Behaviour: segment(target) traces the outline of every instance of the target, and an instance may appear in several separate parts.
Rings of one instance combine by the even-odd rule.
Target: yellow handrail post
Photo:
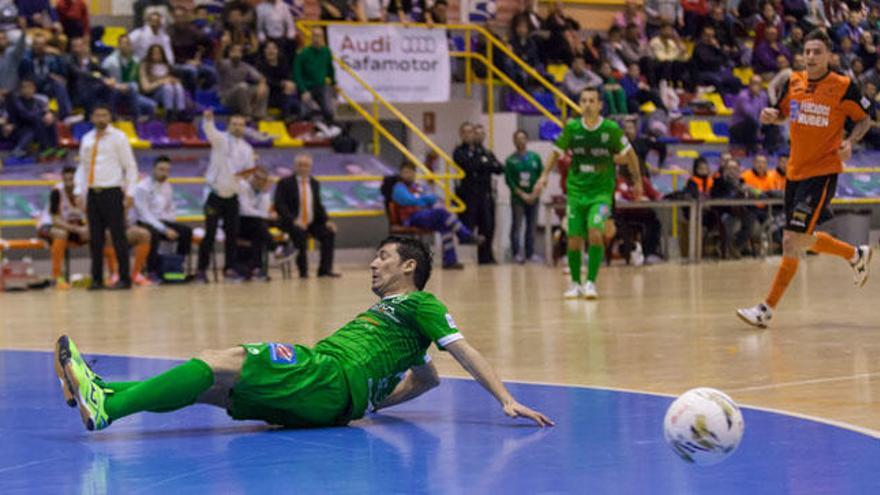
[[[374,156],[378,157],[380,154],[380,134],[376,126],[373,126],[373,150]],[[379,104],[378,100],[374,98],[373,103],[373,115],[376,121],[379,122]]]
[[[465,94],[467,98],[471,97],[472,91],[471,85],[472,83],[472,79],[471,50],[471,29],[468,27],[465,32],[465,50],[468,55],[465,60]]]
[[[494,150],[494,76],[493,71],[487,68],[487,102],[488,124],[488,138],[489,150]],[[487,42],[487,66],[490,64],[494,65],[492,44]]]

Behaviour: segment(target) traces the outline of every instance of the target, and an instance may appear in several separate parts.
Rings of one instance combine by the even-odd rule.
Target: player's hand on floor
[[[555,426],[555,422],[550,419],[541,413],[533,410],[515,401],[503,406],[505,414],[512,418],[523,417],[531,420],[541,427],[550,426]]]

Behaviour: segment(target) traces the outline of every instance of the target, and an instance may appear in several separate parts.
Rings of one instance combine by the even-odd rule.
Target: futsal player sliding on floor
[[[598,299],[598,293],[595,284],[601,264],[605,256],[605,227],[610,218],[617,177],[615,164],[627,164],[633,179],[635,197],[642,197],[642,182],[638,158],[620,127],[615,122],[601,117],[602,101],[598,88],[587,88],[580,93],[579,104],[582,111],[582,118],[569,120],[556,141],[544,171],[538,183],[540,189],[545,189],[549,175],[555,167],[559,158],[568,151],[572,150],[572,158],[567,177],[567,202],[568,236],[567,254],[572,282],[568,291],[564,294],[566,298],[577,298]],[[581,284],[581,265],[585,237],[589,238],[587,283]]]
[[[232,418],[242,420],[262,420],[275,425],[298,427],[342,425],[362,417],[368,409],[379,410],[416,398],[439,384],[438,374],[426,352],[432,342],[449,353],[488,391],[497,399],[508,416],[528,418],[541,426],[552,426],[553,422],[544,415],[517,402],[482,355],[465,341],[446,308],[435,296],[422,290],[430,277],[432,256],[424,244],[414,239],[390,237],[382,242],[371,264],[372,290],[381,300],[313,348],[279,343],[244,344],[230,349],[204,352],[198,357],[149,379],[138,382],[106,382],[85,363],[70,337],[61,336],[56,343],[55,367],[68,405],[78,408],[88,430],[102,430],[114,421],[139,412],[170,412],[199,402],[224,408]]]
[[[854,284],[860,288],[867,281],[872,251],[868,245],[856,247],[835,238],[824,232],[814,233],[815,227],[830,216],[827,209],[835,194],[838,176],[843,170],[843,161],[851,157],[853,145],[858,142],[871,127],[872,123],[866,112],[872,103],[861,95],[858,85],[848,77],[831,71],[829,67],[832,45],[827,35],[816,29],[805,38],[804,52],[807,71],[793,72],[781,95],[776,107],[763,109],[759,118],[763,124],[784,124],[786,120],[790,120],[791,153],[787,174],[784,204],[786,220],[783,235],[783,258],[766,300],[753,307],[740,309],[736,313],[746,323],[762,328],[766,328],[780,299],[797,271],[800,257],[804,250],[838,256],[847,261],[854,271]],[[842,139],[842,133],[847,119],[857,122],[847,139]]]

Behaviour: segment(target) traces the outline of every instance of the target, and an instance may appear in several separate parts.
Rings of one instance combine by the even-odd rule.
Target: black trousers
[[[91,263],[92,283],[98,285],[103,284],[103,254],[105,238],[105,230],[109,229],[115,252],[118,261],[120,282],[131,284],[131,277],[129,263],[129,248],[126,236],[124,200],[124,195],[121,188],[117,187],[111,188],[89,188],[87,196],[87,217],[90,237],[89,244]]]
[[[318,272],[319,275],[332,273],[335,239],[335,233],[328,228],[326,224],[320,224],[313,222],[305,229],[300,228],[289,218],[282,218],[280,222],[280,226],[290,237],[297,251],[296,263],[301,276],[306,275],[308,270],[307,263],[307,255],[306,242],[309,235],[315,238],[320,244],[320,262]]]
[[[207,270],[210,260],[210,255],[213,250],[219,219],[223,219],[226,242],[224,244],[225,249],[224,270],[232,269],[236,262],[236,241],[239,230],[239,206],[237,195],[227,198],[222,198],[212,191],[209,195],[204,206],[205,222],[205,236],[200,245],[197,270],[201,272]]]
[[[267,221],[262,218],[256,217],[242,216],[240,219],[240,228],[238,238],[249,241],[251,245],[249,250],[246,253],[239,249],[239,264],[249,272],[258,268],[263,269],[263,258],[266,251],[272,243],[272,239]]]
[[[166,235],[165,231],[160,231],[151,225],[143,222],[137,222],[140,226],[150,231],[151,235],[151,241],[150,250],[147,262],[147,272],[157,274],[160,268],[158,248],[161,241],[171,241]],[[167,221],[161,221],[167,228],[175,231],[178,234],[176,254],[186,257],[190,253],[192,240],[192,229],[185,224]]]
[[[479,234],[486,238],[484,242],[478,246],[478,263],[489,263],[495,261],[492,249],[495,225],[495,207],[494,198],[491,193],[481,194],[470,193],[462,196],[466,206],[466,210],[461,218],[462,223],[472,231],[477,230]]]

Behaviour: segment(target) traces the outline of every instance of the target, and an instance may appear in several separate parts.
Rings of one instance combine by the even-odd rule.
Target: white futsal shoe
[[[854,272],[853,279],[854,286],[860,287],[864,286],[868,278],[870,270],[870,263],[872,256],[872,250],[870,246],[866,245],[862,245],[856,248],[857,250],[858,259],[853,263],[851,265]]]
[[[564,299],[577,299],[583,296],[583,289],[581,285],[574,282],[571,282],[568,290],[564,294]]]
[[[762,302],[753,307],[747,308],[742,308],[737,310],[737,316],[745,322],[753,326],[766,329],[772,317],[773,311],[769,306]]]
[[[582,295],[585,299],[590,300],[595,300],[599,298],[598,293],[594,282],[588,281],[582,285]]]

